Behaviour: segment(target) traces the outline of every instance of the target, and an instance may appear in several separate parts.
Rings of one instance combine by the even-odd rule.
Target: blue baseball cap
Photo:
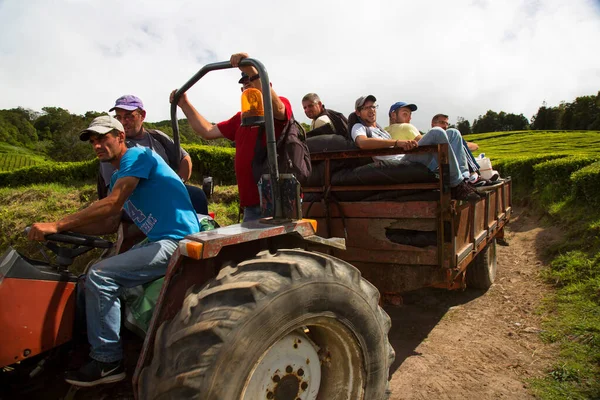
[[[390,108],[388,115],[390,115],[398,109],[402,107],[408,107],[413,112],[417,110],[417,106],[414,104],[410,104],[405,102],[401,102],[401,101],[393,104]]]
[[[137,109],[145,110],[144,109],[143,103],[141,99],[133,95],[123,95],[116,100],[114,107],[109,110],[110,112],[118,108],[123,109],[129,111],[133,111]]]

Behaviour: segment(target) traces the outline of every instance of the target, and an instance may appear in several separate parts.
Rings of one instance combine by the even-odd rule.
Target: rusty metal
[[[440,163],[440,177],[436,183],[389,185],[328,186],[331,178],[329,168],[325,170],[326,186],[303,188],[305,192],[317,193],[365,190],[439,189],[439,198],[435,201],[421,201],[399,202],[390,201],[372,202],[339,202],[337,207],[324,203],[315,203],[310,210],[310,216],[319,222],[317,234],[330,237],[343,236],[347,229],[346,251],[334,250],[332,254],[352,263],[382,292],[400,292],[426,286],[433,286],[454,289],[464,288],[464,276],[467,267],[479,252],[483,250],[510,219],[512,209],[510,179],[495,186],[483,188],[484,199],[474,202],[453,201],[447,184],[449,151],[447,145],[430,146],[425,150],[420,148],[414,152],[437,152]],[[421,248],[391,242],[384,233],[388,227],[403,229],[413,229],[432,232],[436,231],[437,245]],[[405,152],[394,149],[367,151],[328,152],[310,155],[313,161],[324,160],[327,167],[330,160],[389,154],[400,154]],[[411,220],[421,221],[416,226]],[[342,215],[346,221],[342,223]]]

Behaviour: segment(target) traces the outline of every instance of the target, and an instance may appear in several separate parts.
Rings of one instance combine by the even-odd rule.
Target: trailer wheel
[[[299,250],[281,250],[274,254],[262,251],[255,258],[222,269],[217,277],[198,290],[191,290],[175,318],[162,324],[157,333],[152,363],[141,372],[138,399],[227,399],[238,400],[271,399],[275,400],[356,399],[388,399],[389,369],[395,355],[387,337],[392,321],[378,304],[379,296],[377,289],[362,277],[357,269],[345,262],[327,255]]]
[[[466,279],[467,287],[479,289],[489,289],[495,280],[497,270],[496,255],[496,239],[494,238],[475,258],[467,268],[466,275]]]

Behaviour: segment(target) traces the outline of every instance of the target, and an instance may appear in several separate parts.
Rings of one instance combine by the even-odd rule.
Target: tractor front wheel
[[[395,354],[387,339],[391,323],[389,317],[378,305],[379,294],[376,288],[361,277],[360,272],[348,263],[327,255],[299,250],[281,250],[274,254],[263,252],[253,259],[223,268],[215,279],[187,295],[183,307],[173,320],[165,322],[158,330],[152,363],[141,373],[138,398],[147,399],[271,399],[275,400],[356,399],[385,399],[389,397],[388,383],[390,366]]]

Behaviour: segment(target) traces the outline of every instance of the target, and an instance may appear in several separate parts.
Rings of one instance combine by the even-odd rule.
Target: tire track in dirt
[[[539,337],[542,316],[537,314],[536,310],[543,298],[551,292],[551,288],[540,280],[539,274],[544,265],[543,253],[546,248],[561,238],[561,231],[555,228],[542,228],[538,219],[529,215],[525,210],[517,209],[506,231],[506,236],[509,246],[497,246],[498,272],[495,283],[487,292],[472,290],[453,292],[431,289],[425,289],[404,295],[404,306],[386,308],[392,319],[391,342],[398,354],[391,371],[392,399],[523,399],[534,398],[527,389],[527,379],[543,375],[557,353],[555,346],[543,344]]]

